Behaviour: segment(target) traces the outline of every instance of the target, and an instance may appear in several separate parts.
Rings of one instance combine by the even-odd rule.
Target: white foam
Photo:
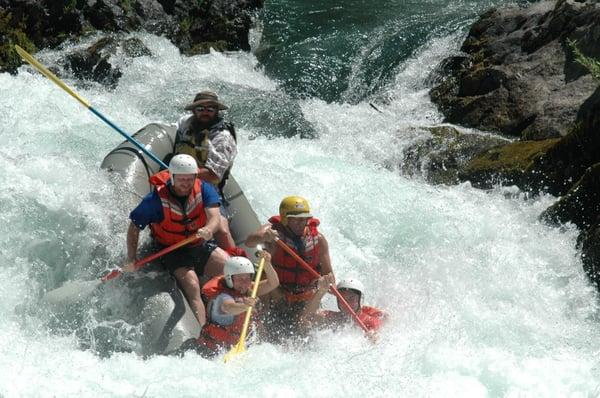
[[[38,302],[44,291],[61,285],[65,279],[91,279],[122,259],[127,216],[132,204],[117,201],[122,194],[98,168],[103,156],[123,139],[41,76],[22,72],[19,76],[0,75],[0,84],[13,95],[0,98],[0,115],[7,122],[1,136],[0,162],[10,188],[0,192],[0,235],[1,267],[0,367],[16,370],[0,372],[0,393],[6,396],[237,396],[252,393],[259,396],[584,396],[597,392],[599,327],[596,320],[596,294],[585,278],[575,246],[577,231],[552,229],[536,221],[538,214],[555,199],[545,196],[527,201],[502,189],[490,192],[477,191],[466,184],[453,187],[433,187],[398,175],[394,163],[406,141],[395,133],[399,126],[422,123],[414,114],[395,114],[393,101],[380,115],[365,104],[352,105],[326,104],[317,100],[301,101],[302,112],[321,136],[316,140],[265,138],[258,132],[240,129],[240,154],[233,171],[262,221],[275,212],[283,195],[300,194],[308,198],[330,243],[333,265],[338,277],[358,276],[367,287],[366,302],[386,309],[391,316],[378,345],[372,347],[352,325],[342,333],[319,331],[305,349],[288,349],[265,344],[251,347],[233,366],[195,356],[141,358],[131,353],[117,353],[106,359],[79,349],[80,335],[58,334],[48,328],[54,316]],[[183,59],[166,40],[140,35],[155,54],[124,65],[124,76],[114,92],[93,85],[78,90],[116,123],[131,131],[158,119],[173,121],[181,114],[181,107],[200,87],[215,86],[226,98],[229,87],[276,91],[278,85],[264,76],[250,54],[214,54]],[[82,320],[90,331],[104,320],[97,317],[99,303],[87,303]],[[115,288],[115,302],[125,305],[131,297]],[[424,97],[415,90],[415,99],[412,110]],[[412,73],[409,61],[404,73]],[[100,250],[100,262],[93,256]]]

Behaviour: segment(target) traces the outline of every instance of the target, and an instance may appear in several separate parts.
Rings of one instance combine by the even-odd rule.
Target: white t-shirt
[[[227,314],[221,311],[221,307],[224,301],[229,300],[234,300],[232,296],[226,293],[220,293],[214,300],[211,306],[210,311],[210,318],[212,322],[222,326],[228,326],[234,323],[235,315]]]

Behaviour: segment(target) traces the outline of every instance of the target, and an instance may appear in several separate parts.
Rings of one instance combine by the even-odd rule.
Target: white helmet
[[[172,179],[174,174],[197,174],[198,170],[197,162],[192,156],[185,154],[179,154],[174,156],[171,160],[169,164],[169,171]]]
[[[229,288],[233,288],[233,284],[232,275],[243,274],[252,274],[255,272],[254,267],[251,261],[244,257],[237,256],[233,256],[228,259],[224,265],[224,276],[226,284]]]
[[[348,278],[343,280],[342,280],[337,284],[337,288],[338,290],[343,289],[349,289],[357,291],[360,295],[360,303],[362,307],[362,301],[364,289],[364,285],[357,279],[353,278]]]

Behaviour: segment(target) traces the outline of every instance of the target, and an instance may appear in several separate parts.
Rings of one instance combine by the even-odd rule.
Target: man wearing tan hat
[[[199,178],[217,185],[226,177],[236,155],[237,151],[235,132],[232,124],[225,122],[219,111],[228,109],[228,107],[221,103],[216,93],[209,91],[202,91],[196,95],[193,102],[187,105],[185,109],[191,111],[192,115],[182,117],[178,122],[174,153],[179,154],[184,153],[193,156],[197,161],[200,169]]]
[[[237,151],[236,137],[233,124],[224,121],[219,112],[229,108],[219,101],[217,94],[209,90],[197,93],[192,103],[185,106],[185,110],[191,111],[192,115],[183,116],[177,123],[177,130],[174,148],[174,154],[188,154],[195,158],[199,168],[198,175],[200,179],[211,183],[218,187],[222,197],[222,188],[233,164]],[[219,241],[219,245],[225,249],[236,246],[230,234],[227,220],[222,216],[222,227],[216,234]]]

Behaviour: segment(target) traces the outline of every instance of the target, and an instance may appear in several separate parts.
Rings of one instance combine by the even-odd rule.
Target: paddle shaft
[[[168,167],[167,165],[138,141],[130,135],[116,125],[108,119],[97,110],[93,107],[91,105],[88,109],[97,116],[103,121],[119,133],[128,141],[138,148],[145,154],[157,163],[162,168],[167,169]]]
[[[261,279],[264,266],[265,259],[261,257],[258,267],[255,279],[253,288],[251,294],[251,298],[256,298]],[[253,307],[249,307],[246,311],[245,318],[238,345],[244,345],[247,332],[253,309]]]
[[[96,109],[86,100],[79,95],[71,88],[45,67],[24,49],[17,45],[14,46],[17,52],[21,57],[49,79],[60,87],[94,114],[124,137],[128,141],[153,160],[164,169],[168,168],[168,166],[152,153],[130,135],[116,125]]]
[[[285,243],[280,239],[276,237],[275,241],[277,245],[278,245],[291,256],[307,271],[316,278],[320,278],[321,276],[317,271],[312,268],[293,250]],[[340,293],[338,289],[334,286],[330,286],[330,289],[337,298],[346,312],[351,315],[355,322],[367,333],[369,333],[369,331],[365,324],[360,319],[353,309],[350,306]]]
[[[196,235],[193,235],[183,240],[165,248],[153,254],[135,262],[134,267],[137,272],[140,268],[144,265],[151,261],[190,243],[199,239]],[[105,282],[113,279],[121,275],[124,272],[118,268],[113,270],[103,277],[101,278],[101,282]]]

